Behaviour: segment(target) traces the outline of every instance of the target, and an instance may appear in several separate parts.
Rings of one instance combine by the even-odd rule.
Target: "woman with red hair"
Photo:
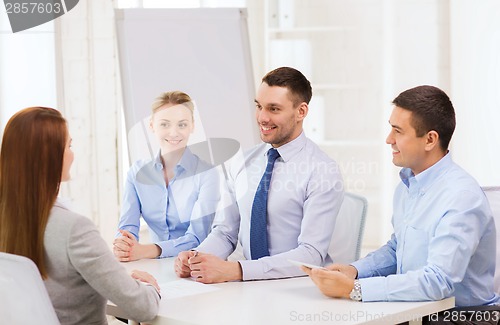
[[[70,168],[74,158],[71,148],[71,140],[65,120],[57,109],[41,107],[30,107],[17,112],[8,122],[4,131],[0,155],[0,251],[27,257],[33,260],[41,274],[57,315],[62,324],[107,324],[105,309],[107,300],[111,300],[121,309],[128,313],[128,318],[140,321],[151,321],[157,314],[159,302],[158,286],[155,279],[146,272],[134,271],[130,276],[114,257],[93,223],[88,219],[69,210],[56,201],[61,181],[67,181],[70,177]]]

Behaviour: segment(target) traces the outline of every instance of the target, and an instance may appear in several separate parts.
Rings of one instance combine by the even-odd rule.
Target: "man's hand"
[[[352,265],[340,264],[332,264],[326,267],[326,269],[333,271],[338,271],[344,274],[349,278],[353,280],[357,278],[358,273],[357,269],[353,266]]]
[[[302,266],[301,269],[310,276],[310,277],[323,294],[329,297],[338,298],[349,298],[350,293],[354,286],[354,279],[344,273],[344,268],[340,272],[338,268],[332,269],[328,266],[328,270],[320,269],[312,269]],[[347,272],[352,275],[352,270]]]
[[[187,259],[187,264],[190,270],[190,276],[194,278],[197,281],[203,283],[218,283],[238,280],[242,280],[242,272],[240,264],[238,262],[226,261],[220,258],[210,254],[199,253],[193,254]],[[177,266],[176,268],[176,274],[177,272]],[[183,264],[184,267],[187,265]]]
[[[195,251],[184,251],[179,253],[175,261],[174,266],[175,273],[180,277],[182,278],[186,278],[191,276],[191,271],[190,266],[188,262],[189,259],[198,253]]]

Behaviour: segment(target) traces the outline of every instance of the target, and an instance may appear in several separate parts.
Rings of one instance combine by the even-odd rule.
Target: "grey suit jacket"
[[[100,235],[96,227],[90,220],[67,209],[56,203],[52,209],[46,229],[44,242],[47,259],[48,275],[45,284],[54,307],[61,324],[107,324],[105,312],[107,300],[111,300],[124,311],[128,312],[128,318],[138,321],[150,321],[155,317],[158,311],[160,298],[154,287],[139,282],[133,279],[116,259]]]

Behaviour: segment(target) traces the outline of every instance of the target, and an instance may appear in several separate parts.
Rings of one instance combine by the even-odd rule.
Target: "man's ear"
[[[308,112],[308,104],[305,102],[303,102],[298,106],[297,111],[297,121],[303,121],[303,119],[307,116]]]
[[[439,140],[439,135],[436,131],[432,130],[426,134],[426,148],[425,146],[426,151],[430,151],[434,149],[437,145],[439,148],[439,144],[440,138]]]

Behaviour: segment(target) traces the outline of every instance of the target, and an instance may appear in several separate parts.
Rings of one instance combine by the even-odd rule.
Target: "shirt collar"
[[[412,184],[418,184],[418,187],[423,191],[430,187],[435,181],[439,179],[440,175],[444,174],[452,164],[451,156],[449,152],[437,162],[433,165],[422,172],[415,176],[410,168],[403,168],[400,172],[400,177],[403,183],[408,187],[410,187],[410,179],[413,178],[415,182],[412,182]]]
[[[189,148],[186,148],[180,160],[177,164],[175,168],[175,173],[177,174],[184,171],[190,171],[195,172],[196,164],[196,160],[194,155],[190,150]],[[161,150],[159,150],[154,160],[155,167],[158,171],[159,170],[163,169],[163,166],[161,158]]]
[[[280,156],[283,160],[285,162],[289,161],[291,159],[304,148],[307,139],[303,131],[302,131],[300,135],[298,137],[291,141],[277,148],[276,148]],[[267,153],[268,149],[272,148],[271,144],[267,144],[265,154],[267,157]]]

